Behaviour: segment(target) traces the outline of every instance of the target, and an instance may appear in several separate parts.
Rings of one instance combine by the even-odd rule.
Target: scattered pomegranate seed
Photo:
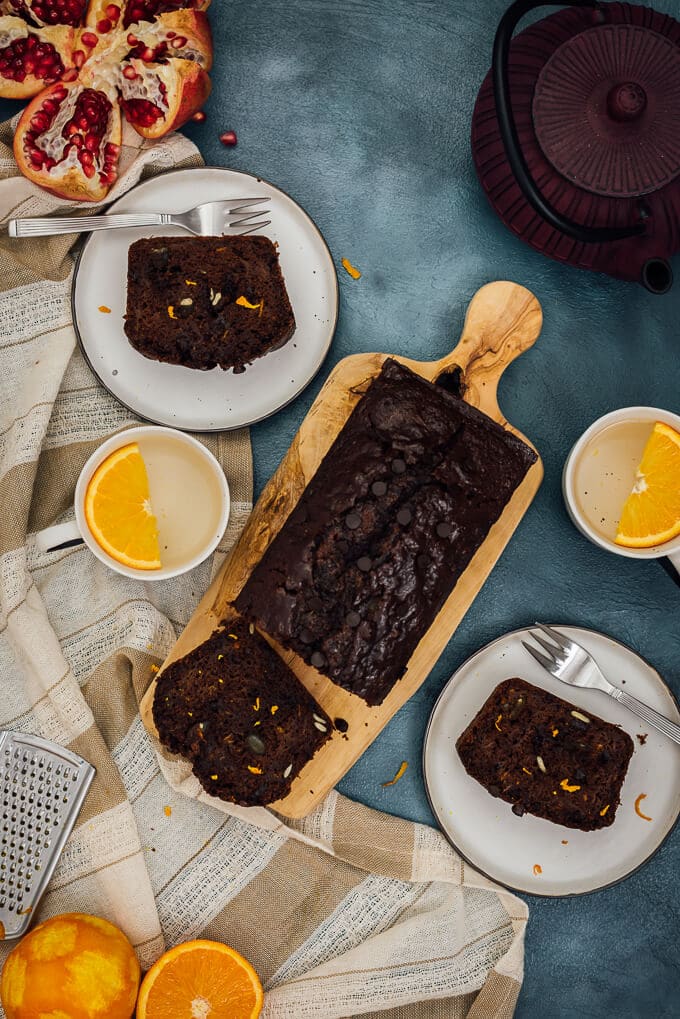
[[[237,136],[235,131],[231,130],[227,131],[220,135],[220,141],[226,146],[235,146],[237,143]]]
[[[93,48],[97,45],[98,41],[98,37],[95,33],[89,32],[85,32],[81,37],[82,43],[89,48]]]
[[[201,123],[205,122],[208,117],[204,111],[200,110],[193,114],[191,119],[196,122]]]

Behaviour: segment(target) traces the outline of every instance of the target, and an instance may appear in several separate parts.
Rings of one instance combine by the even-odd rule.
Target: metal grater
[[[30,925],[35,910],[53,873],[64,845],[71,831],[95,773],[94,767],[72,752],[38,736],[5,730],[0,732],[0,789],[2,793],[2,811],[0,829],[0,922],[4,927],[4,939],[13,939],[22,936]]]

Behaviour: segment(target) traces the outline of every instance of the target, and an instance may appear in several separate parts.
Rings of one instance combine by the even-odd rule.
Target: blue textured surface
[[[494,217],[476,181],[469,151],[469,126],[475,95],[489,64],[492,38],[504,1],[368,0],[217,0],[211,9],[217,56],[207,122],[187,129],[208,162],[256,172],[290,192],[320,225],[337,263],[345,255],[364,272],[356,283],[340,268],[341,318],[331,352],[316,380],[294,404],[252,430],[258,493],[274,469],[333,364],[351,352],[381,350],[422,358],[442,356],[459,336],[466,305],[479,285],[506,277],[533,289],[544,307],[544,330],[535,348],[510,367],[500,387],[500,402],[508,418],[534,440],[545,461],[546,480],[534,504],[431,676],[341,783],[342,792],[388,812],[432,824],[419,768],[423,734],[432,705],[449,676],[470,653],[497,635],[538,618],[588,625],[622,639],[647,657],[680,695],[680,591],[656,563],[634,563],[599,551],[580,537],[567,520],[560,496],[560,471],[570,445],[592,420],[610,409],[631,404],[652,404],[680,412],[680,283],[670,295],[655,299],[640,288],[553,264],[516,240]],[[680,1014],[680,967],[677,944],[680,921],[680,830],[676,830],[652,862],[625,882],[601,893],[570,900],[531,899],[524,984],[517,1014],[522,1019],[553,1017],[668,1017]],[[403,758],[411,764],[404,778],[393,788],[381,789],[380,781],[392,776]],[[234,128],[239,146],[226,150],[218,141],[219,132]],[[680,0],[657,0],[656,7],[680,18]]]

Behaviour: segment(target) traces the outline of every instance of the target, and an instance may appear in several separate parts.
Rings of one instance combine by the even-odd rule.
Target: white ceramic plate
[[[74,322],[85,357],[99,380],[121,403],[151,422],[194,431],[220,431],[240,427],[268,417],[295,398],[310,382],[322,364],[331,342],[337,321],[338,287],[333,261],[323,237],[308,215],[285,193],[263,180],[244,173],[217,167],[203,167],[168,172],[138,185],[110,207],[111,212],[153,211],[178,212],[203,202],[240,197],[270,197],[270,225],[260,232],[279,244],[280,263],[296,321],[296,332],[286,345],[255,361],[241,374],[216,368],[211,371],[194,370],[151,360],[138,353],[129,343],[123,331],[126,297],[128,247],[142,236],[193,236],[177,228],[156,227],[114,230],[92,234],[84,246],[77,268],[73,291]],[[112,309],[110,314],[99,311],[100,306]]]
[[[567,687],[544,671],[521,646],[529,631],[525,629],[507,634],[478,651],[452,676],[435,705],[426,733],[423,756],[425,783],[432,810],[447,838],[470,864],[500,884],[526,893],[553,896],[584,894],[618,882],[646,862],[670,832],[680,814],[680,746],[645,724],[602,692]],[[625,729],[633,739],[635,746],[613,826],[587,833],[565,828],[527,814],[520,818],[511,813],[511,805],[491,795],[466,773],[455,749],[456,741],[499,682],[517,676]],[[591,630],[553,624],[587,649],[610,680],[676,722],[680,722],[678,706],[660,675],[635,652],[611,638]],[[654,820],[648,822],[636,815],[634,804],[641,792],[647,794],[639,809]],[[647,733],[644,746],[635,738]],[[542,873],[533,873],[538,864]]]

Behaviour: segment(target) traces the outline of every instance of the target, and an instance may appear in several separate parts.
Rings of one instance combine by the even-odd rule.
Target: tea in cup
[[[78,479],[74,501],[75,521],[45,529],[37,534],[37,546],[43,550],[82,539],[98,559],[117,572],[136,579],[153,580],[167,579],[189,571],[206,559],[217,547],[227,526],[230,506],[229,489],[221,466],[209,450],[193,437],[177,430],[156,426],[142,426],[123,431],[104,442],[87,461]]]

